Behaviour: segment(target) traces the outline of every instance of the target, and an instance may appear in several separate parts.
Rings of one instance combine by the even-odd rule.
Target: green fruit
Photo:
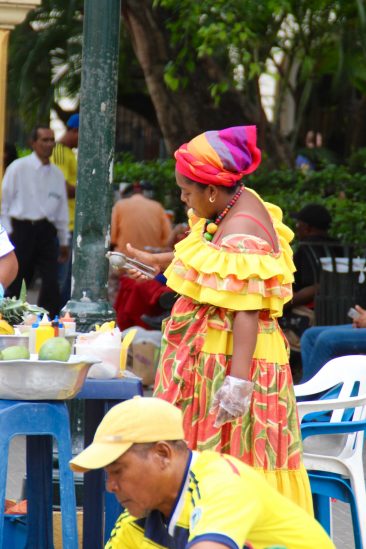
[[[0,360],[9,360],[24,359],[28,359],[30,358],[30,354],[28,348],[24,346],[11,346],[3,349],[2,348]]]
[[[47,340],[41,347],[39,351],[39,360],[52,360],[66,362],[68,361],[71,353],[71,346],[68,340],[62,337],[55,337]]]

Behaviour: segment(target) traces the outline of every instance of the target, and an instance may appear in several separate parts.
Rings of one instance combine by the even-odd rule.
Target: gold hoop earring
[[[215,198],[211,196],[210,195],[209,200],[210,203],[214,203],[215,202]]]

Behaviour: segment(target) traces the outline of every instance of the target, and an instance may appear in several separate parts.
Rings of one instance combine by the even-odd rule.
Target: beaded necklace
[[[240,186],[240,187],[236,193],[221,213],[217,217],[214,221],[210,220],[206,220],[205,228],[204,237],[207,241],[211,241],[218,228],[218,226],[230,210],[235,204],[244,190],[244,186]]]

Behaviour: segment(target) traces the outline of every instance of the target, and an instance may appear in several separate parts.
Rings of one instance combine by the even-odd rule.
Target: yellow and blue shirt
[[[317,521],[298,506],[271,487],[264,478],[253,469],[233,457],[207,451],[200,453],[193,452],[188,462],[180,491],[170,517],[166,518],[158,511],[152,511],[146,518],[138,519],[131,516],[127,511],[121,514],[104,549],[187,549],[202,541],[210,541],[220,543],[231,549],[264,549],[277,546],[289,549],[313,549],[318,546],[324,549],[334,549],[334,545]]]
[[[56,143],[51,158],[51,162],[55,164],[62,171],[67,183],[75,187],[77,182],[77,160],[73,150],[62,143]],[[74,231],[75,213],[75,198],[68,198],[69,220],[69,230]]]

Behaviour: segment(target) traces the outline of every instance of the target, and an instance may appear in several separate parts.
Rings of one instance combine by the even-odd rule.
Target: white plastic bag
[[[107,332],[96,331],[84,334],[80,334],[77,338],[75,346],[76,354],[87,355],[99,358],[102,362],[94,365],[90,368],[87,377],[98,379],[110,379],[118,377],[120,372],[121,333],[117,327],[112,330]]]

